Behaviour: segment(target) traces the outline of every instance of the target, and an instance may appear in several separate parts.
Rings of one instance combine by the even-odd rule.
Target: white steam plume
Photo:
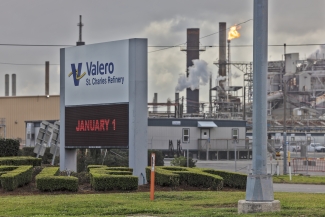
[[[178,92],[182,91],[186,88],[191,88],[192,91],[196,89],[199,89],[199,84],[204,85],[208,83],[209,79],[211,73],[208,70],[208,65],[205,61],[196,59],[197,60],[192,60],[193,64],[193,66],[188,67],[188,71],[189,75],[188,78],[184,75],[180,76],[178,80],[178,83],[175,89],[177,93]]]
[[[216,80],[218,82],[219,81],[226,80],[227,77],[225,76],[218,76]]]
[[[319,49],[318,49],[309,56],[308,58],[314,59],[318,58],[316,59],[322,59],[325,53],[325,45],[321,45]]]

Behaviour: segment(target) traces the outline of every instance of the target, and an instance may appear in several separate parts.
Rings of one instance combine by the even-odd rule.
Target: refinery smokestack
[[[169,97],[167,100],[167,112],[169,118],[171,104],[171,100]]]
[[[9,74],[5,74],[5,96],[9,96]]]
[[[154,93],[153,103],[157,103],[156,104],[158,103],[158,93]],[[157,106],[158,105],[153,105],[153,113],[157,113]]]
[[[179,94],[177,91],[175,94],[175,118],[179,118],[179,111],[180,107],[179,102]]]
[[[186,63],[187,77],[189,76],[188,69],[189,67],[193,65],[192,59],[193,60],[199,59],[199,53],[200,49],[199,44],[199,37],[200,29],[198,28],[189,28],[191,29],[187,29],[187,61]],[[186,90],[187,104],[187,113],[199,113],[199,89],[196,89],[192,91],[191,88],[187,88]]]
[[[175,103],[179,103],[179,93],[177,91],[175,94]]]
[[[226,23],[224,22],[220,22],[219,25],[219,71],[218,75],[223,77],[226,76],[226,66],[227,58],[226,60],[227,48],[227,36]],[[219,86],[223,87],[224,81],[225,80],[219,80]]]
[[[46,61],[45,64],[45,95],[48,96],[49,96],[49,61]]]
[[[12,96],[16,96],[16,74],[12,74]]]

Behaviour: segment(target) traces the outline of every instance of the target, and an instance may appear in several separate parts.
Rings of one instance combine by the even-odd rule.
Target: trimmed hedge
[[[0,166],[0,172],[2,172],[11,171],[19,167],[15,166]]]
[[[17,188],[26,184],[30,183],[32,180],[33,167],[31,166],[20,166],[10,171],[8,171],[4,174],[1,175],[0,178],[2,188],[8,191],[12,191]]]
[[[178,186],[180,182],[180,179],[178,174],[173,173],[173,171],[165,170],[167,169],[162,169],[162,167],[155,167],[155,184],[161,186]],[[150,183],[151,173],[151,167],[146,167],[146,177],[148,182]]]
[[[151,166],[151,153],[155,153],[155,165],[158,166],[164,166],[164,156],[162,152],[163,151],[157,150],[148,150],[148,164],[146,165]]]
[[[41,191],[58,191],[63,190],[74,191],[78,191],[78,178],[70,176],[57,176],[60,172],[59,167],[45,167],[36,177],[36,187]]]
[[[90,172],[90,169],[97,168],[103,168],[107,169],[108,168],[111,172],[112,170],[119,171],[128,171],[132,173],[133,171],[133,169],[132,168],[124,167],[109,167],[105,165],[89,165],[87,168],[88,172]]]
[[[88,165],[87,167],[87,171],[90,172],[90,169],[97,168],[101,168],[105,167],[105,168],[108,166],[104,165]]]
[[[244,189],[246,188],[247,176],[246,174],[237,173],[233,172],[224,171],[209,169],[200,169],[204,172],[221,176],[224,180],[224,185],[230,187],[235,188]]]
[[[12,139],[0,139],[0,157],[15,156],[19,155],[18,154],[20,144],[18,140]]]
[[[90,175],[90,181],[91,185],[96,191],[115,190],[115,189],[120,190],[134,190],[138,189],[138,177],[132,175],[132,168],[122,167],[111,167],[103,166],[95,167],[98,165],[89,165],[88,168]]]
[[[223,187],[223,180],[220,176],[203,172],[202,170],[196,168],[174,167],[155,167],[155,184],[163,186],[176,186],[180,184],[184,184],[186,185],[198,187],[207,188],[215,190],[221,190]],[[146,174],[148,182],[150,182],[150,178],[151,168],[147,166],[146,170]]]
[[[12,165],[16,166],[27,165],[37,166],[41,166],[41,159],[33,157],[1,157],[0,160],[0,165]]]
[[[0,166],[0,176],[7,173],[9,171],[11,171],[19,167],[15,166]],[[1,180],[0,182],[0,187],[1,185]]]

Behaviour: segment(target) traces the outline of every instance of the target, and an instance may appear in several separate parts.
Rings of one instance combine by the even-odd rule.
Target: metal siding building
[[[238,158],[248,159],[250,154],[246,138],[246,121],[238,120],[227,120],[205,119],[177,119],[171,118],[167,119],[153,118],[148,118],[148,149],[160,150],[165,151],[170,151],[169,146],[169,141],[172,141],[174,149],[177,149],[177,140],[181,141],[182,150],[189,150],[191,154],[194,158],[198,157],[200,159],[206,159],[206,153],[208,153],[210,159],[231,159],[235,149],[237,149]],[[185,143],[183,137],[184,129],[189,129],[189,141]],[[237,138],[234,142],[233,135],[233,130],[237,131]],[[204,123],[211,124],[211,126],[199,126]]]
[[[5,117],[6,133],[6,138],[17,138],[21,139],[23,144],[26,136],[26,121],[31,121],[54,120],[59,120],[60,116],[60,96],[56,94],[48,97],[43,95],[41,96],[22,96],[4,97],[0,97],[0,119]],[[4,137],[5,130],[3,126],[0,129],[0,136]]]

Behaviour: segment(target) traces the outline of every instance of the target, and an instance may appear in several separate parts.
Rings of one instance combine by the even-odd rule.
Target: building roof
[[[212,121],[198,121],[197,124],[198,122],[198,127],[201,128],[210,128],[219,127]]]
[[[210,119],[194,118],[188,119],[190,118],[149,118],[148,121],[148,126],[159,126],[184,127],[198,127],[198,122],[212,122],[218,127],[246,127],[246,121],[244,120],[230,120]]]

